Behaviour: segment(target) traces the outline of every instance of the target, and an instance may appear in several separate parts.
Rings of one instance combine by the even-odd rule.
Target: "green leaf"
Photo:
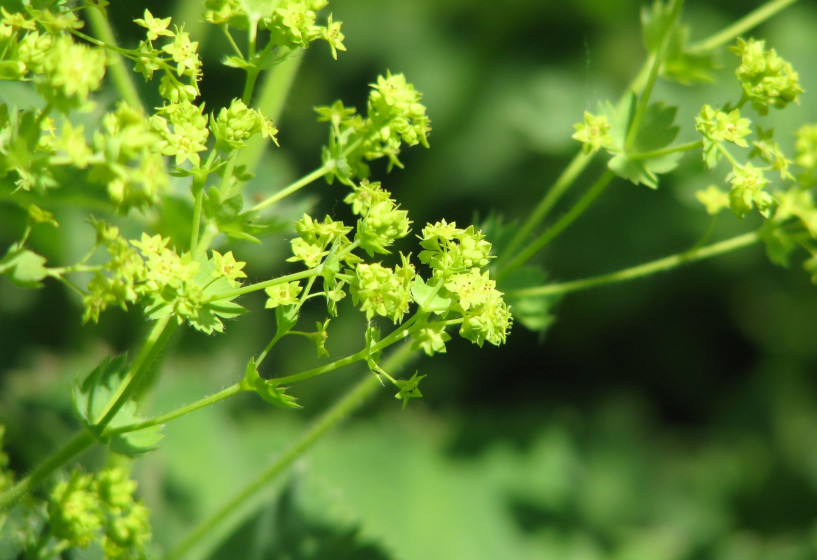
[[[649,54],[653,54],[659,50],[663,38],[669,30],[669,27],[672,23],[670,6],[659,0],[655,0],[651,7],[643,6],[641,12],[642,34],[642,39],[645,47]]]
[[[251,358],[245,371],[245,375],[240,385],[242,390],[253,391],[266,401],[282,408],[302,408],[297,402],[295,397],[286,394],[287,388],[277,386],[273,380],[264,380],[260,375],[254,358]]]
[[[419,276],[416,276],[411,288],[411,294],[413,299],[424,312],[442,314],[449,310],[451,305],[451,299],[438,296],[439,288],[430,286]]]
[[[239,194],[224,199],[217,188],[211,187],[203,200],[203,209],[206,216],[215,221],[220,231],[230,237],[256,243],[261,243],[256,236],[264,231],[266,225],[255,223],[256,213],[248,211],[242,213],[243,203],[243,196]]]
[[[99,426],[98,423],[106,413],[108,405],[115,397],[116,390],[128,371],[126,354],[113,359],[106,356],[103,360],[80,384],[78,379],[72,387],[72,396],[75,408],[81,421],[98,440],[115,452],[131,457],[143,454],[155,449],[162,437],[160,425],[138,431],[109,436],[104,435],[105,430],[139,423],[146,420],[136,413],[136,403],[132,401],[126,402],[106,426]]]
[[[694,51],[688,48],[689,26],[683,25],[676,25],[673,29],[669,29],[671,22],[671,8],[667,3],[655,1],[650,8],[644,7],[641,14],[642,26],[642,36],[645,47],[650,54],[655,54],[660,47],[662,40],[666,33],[670,34],[661,69],[661,77],[687,85],[696,82],[714,82],[713,72],[719,68],[714,52],[710,51]]]
[[[645,159],[630,159],[624,154],[619,154],[613,157],[608,163],[608,167],[620,177],[628,180],[637,185],[642,184],[654,189],[658,188],[658,175],[671,171],[677,166],[682,154],[680,153],[673,153],[659,158]]]
[[[671,106],[665,107],[662,101],[648,105],[640,124],[639,130],[631,147],[631,151],[639,153],[654,151],[667,147],[678,135],[679,127],[673,124],[677,111],[677,107]]]
[[[256,66],[242,57],[236,56],[227,56],[222,59],[222,64],[229,67],[247,70],[248,69],[252,69]]]
[[[644,155],[666,148],[676,137],[680,129],[674,123],[677,107],[665,107],[662,102],[653,103],[646,108],[635,137],[630,145],[626,147],[626,139],[629,135],[629,128],[632,124],[632,101],[621,114],[618,110],[611,133],[621,147],[610,152],[615,155],[608,163],[608,167],[619,176],[636,184],[643,184],[651,188],[658,188],[658,174],[667,173],[675,168],[683,154],[679,152],[650,157]],[[623,122],[628,122],[626,132],[622,135]]]
[[[5,275],[10,281],[19,286],[25,288],[38,288],[42,286],[41,282],[48,274],[47,270],[43,265],[47,262],[45,258],[17,244],[13,244],[4,256],[0,261],[0,274]]]

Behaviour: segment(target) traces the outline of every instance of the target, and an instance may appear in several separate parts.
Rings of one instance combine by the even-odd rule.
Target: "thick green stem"
[[[145,111],[135,84],[121,54],[115,49],[110,49],[113,64],[108,67],[112,78],[122,98],[131,106]],[[85,11],[91,26],[98,37],[107,45],[116,46],[117,42],[112,28],[106,14],[100,9],[92,7]]]
[[[616,175],[608,169],[574,206],[564,216],[527,246],[519,255],[506,265],[498,270],[497,275],[498,280],[502,278],[512,271],[525,263],[554,238],[576,220],[603,191]]]
[[[727,27],[715,34],[690,46],[690,50],[695,51],[709,51],[719,47],[731,41],[746,32],[761,24],[775,15],[779,12],[798,1],[799,0],[773,0],[761,6]]]
[[[183,541],[165,557],[165,560],[173,560],[183,557],[194,547],[209,536],[223,534],[225,526],[240,523],[239,514],[248,515],[266,498],[262,490],[273,480],[346,417],[355,411],[381,387],[377,377],[367,372],[363,379],[359,382],[340,400],[328,410],[290,446],[287,450],[228,502],[206,519]],[[383,365],[390,371],[401,371],[417,353],[411,350],[409,343],[405,343],[389,356]]]
[[[139,383],[148,372],[159,354],[164,347],[177,325],[172,315],[168,315],[156,322],[139,354],[136,358],[127,374],[115,391],[105,409],[93,423],[102,429],[109,423],[138,387]]]
[[[514,297],[552,295],[559,295],[639,278],[672,269],[684,264],[702,260],[722,254],[759,242],[760,238],[756,232],[751,232],[736,237],[629,268],[624,269],[611,273],[574,281],[512,291],[507,292],[508,297]]]
[[[0,496],[0,512],[12,505],[46,479],[58,469],[94,443],[95,439],[88,431],[83,430],[74,437],[70,442],[48,459],[35,468],[30,474],[21,480],[9,490]]]

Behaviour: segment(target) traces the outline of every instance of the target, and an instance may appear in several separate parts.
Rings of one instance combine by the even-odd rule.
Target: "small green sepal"
[[[416,371],[409,380],[395,380],[395,383],[400,390],[395,396],[396,399],[402,399],[402,408],[405,409],[410,399],[415,398],[421,398],[422,394],[419,390],[418,386],[421,380],[425,378],[427,375],[418,376],[418,372]]]
[[[255,359],[251,358],[247,365],[244,378],[240,384],[241,389],[245,391],[252,391],[258,394],[264,400],[277,406],[284,408],[296,409],[301,407],[293,396],[286,394],[287,387],[280,387],[275,384],[273,380],[265,380],[260,376]]]

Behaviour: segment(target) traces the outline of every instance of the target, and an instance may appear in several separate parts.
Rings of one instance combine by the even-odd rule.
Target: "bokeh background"
[[[804,560],[817,558],[817,292],[796,261],[789,271],[772,265],[758,246],[650,278],[569,295],[553,307],[554,323],[543,335],[516,326],[506,347],[477,349],[465,341],[452,340],[447,354],[419,361],[424,396],[403,411],[387,390],[329,436],[256,500],[256,508],[208,543],[207,554],[223,558],[284,558],[429,559]],[[252,189],[276,189],[317,166],[326,132],[311,108],[339,99],[362,108],[369,84],[387,70],[405,73],[422,93],[434,126],[429,149],[407,150],[404,170],[374,170],[419,226],[443,218],[465,224],[497,215],[521,221],[576,151],[571,125],[603,100],[617,100],[644,60],[639,24],[641,1],[333,0],[330,9],[343,24],[348,51],[333,62],[323,44],[310,47],[279,125],[281,147],[264,160]],[[143,496],[154,512],[157,548],[165,549],[275,457],[307,424],[366,372],[353,368],[293,388],[305,408],[296,412],[273,410],[249,394],[169,425],[161,450],[133,464]],[[0,279],[0,415],[13,465],[23,472],[75,429],[67,387],[105,353],[127,351],[146,327],[142,316],[112,310],[97,325],[80,329],[79,302],[58,285],[27,293]],[[711,224],[693,194],[721,176],[705,173],[694,154],[655,191],[617,180],[584,216],[549,246],[539,260],[552,279],[568,280],[606,272],[689,249]],[[263,347],[275,328],[261,298],[247,300],[252,312],[216,337],[187,332],[177,338],[145,407],[158,414],[234,383],[249,357]],[[755,31],[799,70],[805,91],[801,104],[773,116],[783,146],[792,149],[791,133],[803,123],[817,121],[816,6],[803,0]],[[739,96],[732,74],[737,58],[724,51],[717,83],[688,87],[661,82],[653,96],[679,106],[680,142],[694,138],[694,116],[704,102],[717,105]],[[205,58],[204,99],[211,110],[240,95],[241,75],[217,65],[224,41],[213,32],[199,38]],[[689,1],[683,14],[695,38],[703,38],[761,4],[757,1]],[[128,23],[148,5],[156,16],[177,15],[194,34],[208,32],[197,22],[195,2],[150,2],[112,6],[123,43],[136,43],[138,30]],[[81,213],[59,208],[62,229],[33,239],[54,263],[68,258],[91,233]],[[234,249],[256,279],[279,273],[288,231],[267,236],[261,246],[238,244]],[[292,217],[305,210],[342,216],[343,188],[320,183],[284,210]],[[296,342],[275,354],[270,376],[312,365],[314,349]],[[336,357],[361,344],[362,319],[337,320],[329,336]],[[758,222],[723,216],[713,225],[712,240],[755,228]],[[19,234],[19,218],[0,204],[0,248]],[[148,217],[159,230],[172,231],[175,213]],[[589,169],[566,204],[602,173],[599,167]]]

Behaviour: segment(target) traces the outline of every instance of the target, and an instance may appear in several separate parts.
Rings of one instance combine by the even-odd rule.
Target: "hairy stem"
[[[149,428],[166,423],[226,399],[243,391],[238,382],[214,394],[210,395],[195,402],[167,413],[155,417],[138,423],[118,427],[105,430],[102,435],[105,437],[137,431]]]
[[[139,382],[145,376],[174,331],[177,325],[171,314],[157,321],[147,338],[144,345],[131,366],[129,371],[116,390],[99,418],[95,419],[94,424],[102,429],[109,423],[138,387]]]
[[[610,273],[579,280],[512,291],[507,292],[508,297],[552,295],[559,295],[639,278],[661,272],[670,270],[684,264],[702,260],[726,253],[759,242],[760,238],[756,232],[751,232],[739,236],[632,267]]]
[[[226,527],[240,522],[239,515],[249,515],[252,511],[249,506],[256,507],[260,505],[259,497],[264,498],[262,490],[273,480],[346,417],[358,409],[380,386],[377,377],[368,373],[341,399],[330,408],[269,466],[225,504],[201,523],[175,548],[166,556],[164,560],[174,560],[182,557],[209,536],[223,532]],[[410,344],[404,343],[390,355],[384,363],[384,368],[393,371],[402,370],[416,354],[410,348]]]
[[[0,512],[12,505],[46,479],[58,469],[94,443],[95,439],[90,432],[83,430],[76,435],[72,440],[48,459],[39,465],[28,475],[22,479],[9,490],[0,496]]]

